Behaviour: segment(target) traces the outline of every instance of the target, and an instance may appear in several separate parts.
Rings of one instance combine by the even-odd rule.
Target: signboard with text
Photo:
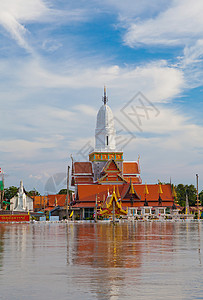
[[[0,215],[0,222],[29,222],[29,216],[28,214],[24,215],[23,214],[21,215]]]

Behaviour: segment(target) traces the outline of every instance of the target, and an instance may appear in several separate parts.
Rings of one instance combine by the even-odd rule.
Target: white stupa
[[[116,131],[114,125],[114,117],[111,108],[107,105],[108,99],[106,95],[106,89],[104,86],[104,94],[103,101],[104,103],[99,110],[97,116],[97,120],[95,134],[95,150],[98,151],[107,151],[107,152],[116,150]]]
[[[26,193],[23,186],[23,182],[21,179],[20,184],[20,186],[16,195],[12,198],[10,200],[11,203],[10,208],[11,211],[33,211],[33,198],[29,197]]]

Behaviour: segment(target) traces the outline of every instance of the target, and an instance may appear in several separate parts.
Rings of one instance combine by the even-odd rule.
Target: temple
[[[116,199],[118,210],[126,213],[128,210],[128,215],[140,212],[145,209],[151,213],[159,208],[161,213],[167,208],[172,208],[174,201],[170,184],[142,184],[139,158],[134,161],[124,161],[124,156],[123,151],[117,149],[116,142],[116,133],[113,114],[111,109],[108,104],[108,98],[106,94],[106,88],[104,88],[103,104],[99,110],[97,116],[95,135],[95,148],[93,152],[89,153],[89,161],[83,162],[79,162],[72,160],[72,170],[71,183],[75,188],[75,199],[71,204],[74,209],[78,209],[80,219],[86,219],[91,217],[95,210],[102,215],[107,208],[106,206],[109,199]]]

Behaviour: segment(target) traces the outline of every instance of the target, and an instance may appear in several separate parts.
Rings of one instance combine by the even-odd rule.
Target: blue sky
[[[107,86],[110,105],[116,118],[117,131],[122,130],[122,134],[131,142],[121,145],[126,160],[137,160],[139,154],[143,181],[155,183],[159,180],[167,182],[172,178],[173,183],[195,184],[195,174],[199,173],[202,190],[203,164],[203,123],[202,119],[203,101],[203,65],[202,61],[203,47],[203,4],[201,0],[176,0],[172,1],[158,0],[152,2],[127,0],[123,2],[114,0],[67,1],[19,0],[9,0],[1,2],[0,19],[0,105],[1,135],[0,144],[1,166],[5,173],[6,185],[19,185],[21,178],[27,190],[37,188],[41,193],[45,192],[45,186],[50,177],[56,178],[55,174],[65,174],[71,153],[75,159],[83,160],[79,151],[87,144],[94,147],[94,133],[96,122],[96,114],[102,103],[103,85]],[[149,116],[142,119],[140,130],[135,124],[138,119],[133,122],[123,114],[123,107],[130,109],[130,100],[134,99],[133,105],[138,105],[138,98],[133,98],[139,91],[150,101],[145,105],[152,109]]]

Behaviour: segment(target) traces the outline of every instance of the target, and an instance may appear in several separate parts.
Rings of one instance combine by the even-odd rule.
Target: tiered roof
[[[132,181],[134,183],[142,183],[141,177],[139,176],[140,172],[139,162],[135,161],[131,162],[123,162],[123,178],[128,182]]]
[[[72,175],[72,185],[79,184],[89,184],[93,183],[93,176],[92,163],[90,162],[76,162],[73,164]]]
[[[172,207],[173,203],[173,198],[170,184],[163,184],[161,185],[163,193],[160,195],[159,190],[160,192],[159,184],[151,184],[147,185],[149,194],[146,195],[145,191],[147,191],[144,184],[125,183],[121,185],[117,185],[116,190],[121,195],[121,199],[126,206],[132,206],[131,201],[131,196],[133,199],[133,206],[137,207],[140,206],[144,206],[144,202],[146,197],[149,206],[167,206]],[[73,207],[95,207],[96,195],[97,197],[98,203],[103,203],[103,202],[109,194],[111,194],[114,188],[114,185],[90,184],[85,185],[78,185],[77,198],[76,203]],[[131,185],[133,185],[134,195],[132,196],[130,191]],[[159,197],[161,197],[161,205],[159,202]]]

